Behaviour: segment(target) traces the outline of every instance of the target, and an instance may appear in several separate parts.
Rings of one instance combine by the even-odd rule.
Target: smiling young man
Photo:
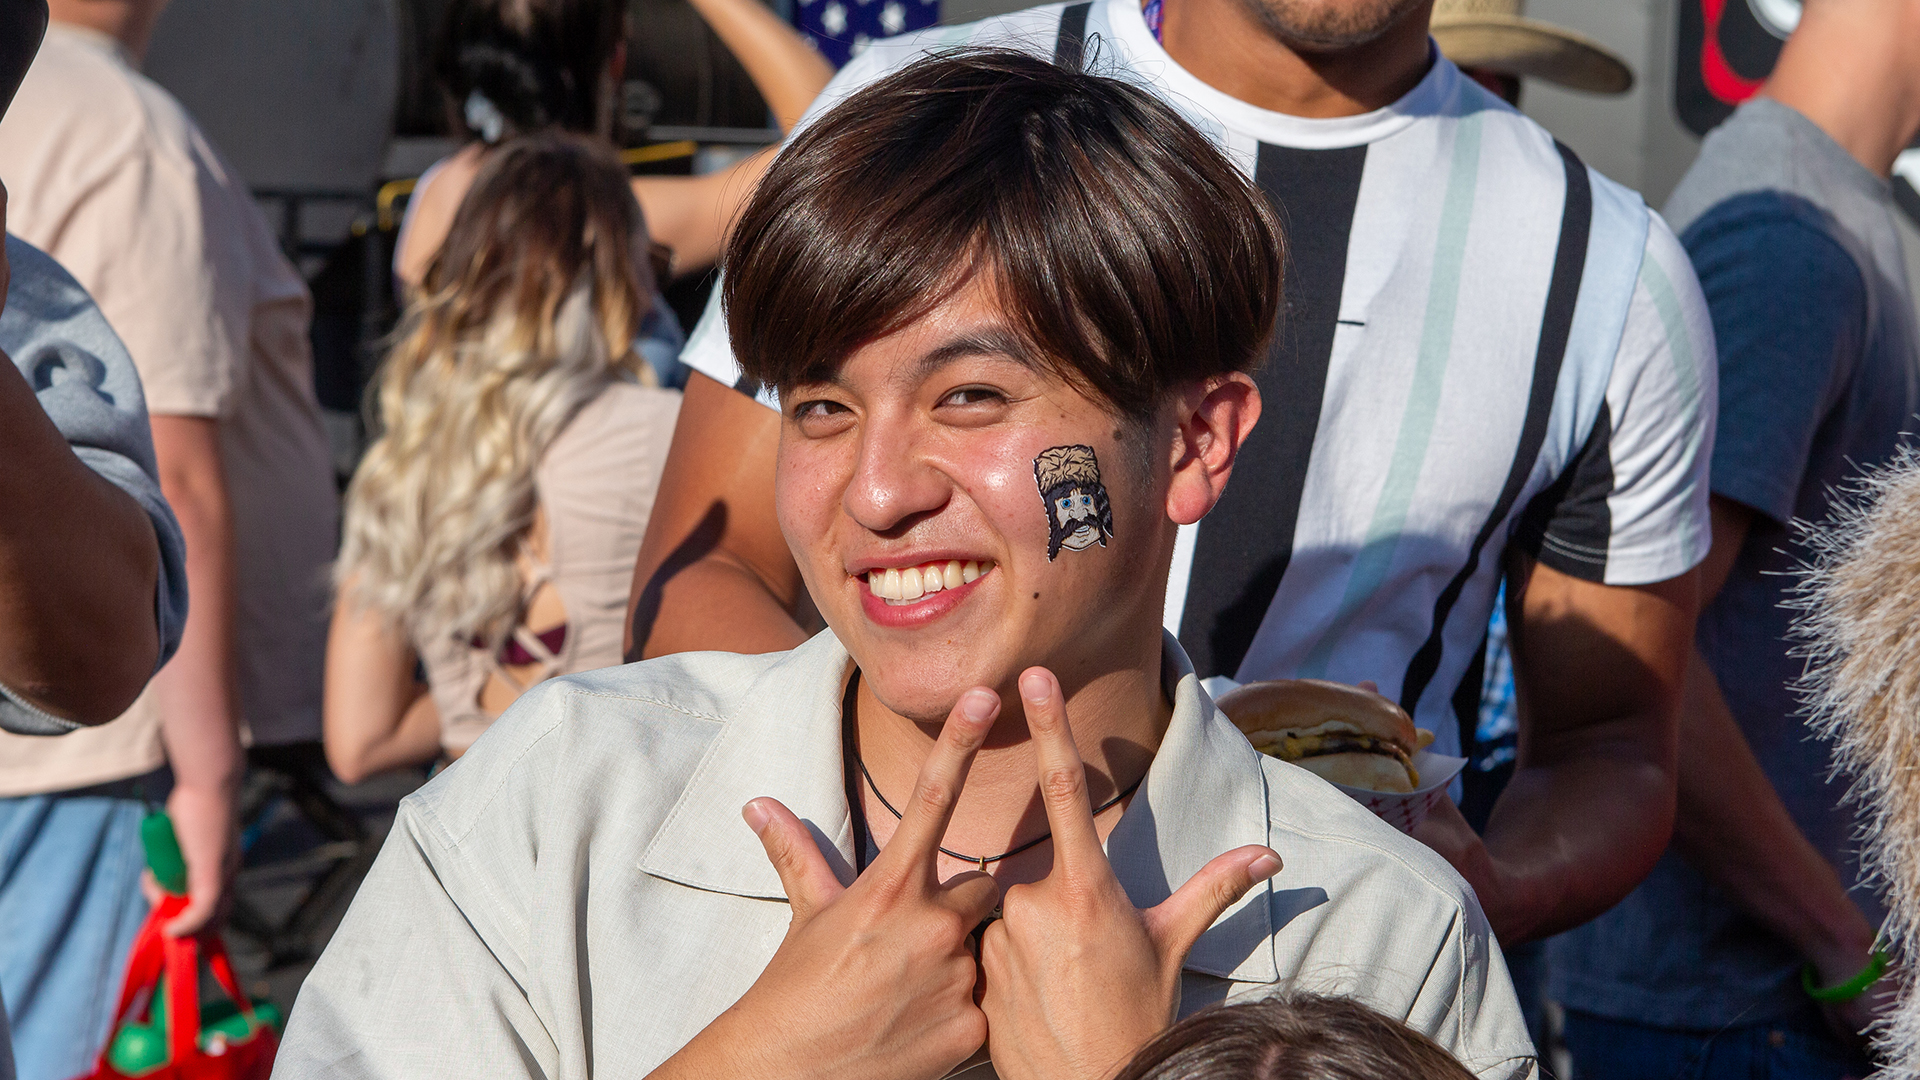
[[[1695,609],[1695,570],[1710,544],[1706,485],[1715,399],[1711,321],[1684,249],[1639,197],[1596,172],[1437,53],[1427,33],[1432,0],[1059,0],[1026,10],[874,42],[815,101],[810,117],[929,51],[965,44],[1014,48],[1125,80],[1165,100],[1206,134],[1279,209],[1288,226],[1290,284],[1284,316],[1257,376],[1269,413],[1241,450],[1236,481],[1205,520],[1184,527],[1171,564],[1165,618],[1203,678],[1370,680],[1436,736],[1435,751],[1485,757],[1474,744],[1489,616],[1506,579],[1523,731],[1509,782],[1479,774],[1500,796],[1479,837],[1450,802],[1436,807],[1418,833],[1466,876],[1506,945],[1552,935],[1606,911],[1645,877],[1668,842],[1676,799],[1678,701]],[[693,369],[633,580],[631,659],[688,650],[771,651],[804,641],[815,612],[773,513],[773,477],[781,424],[770,395],[742,374],[718,303],[710,304],[681,358]]]
[[[276,1068],[279,1076],[561,1075],[1103,1078],[1176,1015],[1287,986],[1352,995],[1434,1037],[1483,1077],[1531,1077],[1533,1054],[1484,915],[1448,865],[1305,771],[1259,755],[1215,709],[1159,619],[1177,530],[1215,505],[1261,406],[1251,377],[1279,302],[1279,228],[1251,185],[1170,109],[1133,88],[1010,53],[935,58],[874,84],[808,131],[775,167],[734,233],[727,296],[738,353],[783,403],[776,495],[780,524],[830,630],[780,655],[688,654],[553,681],[526,694],[455,766],[409,800],[347,919],[303,988]]]

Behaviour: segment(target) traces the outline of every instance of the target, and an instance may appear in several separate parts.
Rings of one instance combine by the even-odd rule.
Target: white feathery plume
[[[1835,493],[1830,518],[1818,525],[1796,522],[1796,530],[1812,555],[1788,605],[1801,611],[1796,620],[1797,653],[1809,661],[1798,688],[1814,729],[1835,741],[1835,772],[1852,775],[1846,799],[1862,806],[1862,867],[1867,879],[1885,887],[1891,915],[1885,934],[1890,948],[1920,940],[1920,453],[1904,448],[1892,460]],[[1920,1000],[1910,978],[1904,978],[1897,1006],[1873,1037],[1887,1064],[1881,1080],[1920,1080]]]

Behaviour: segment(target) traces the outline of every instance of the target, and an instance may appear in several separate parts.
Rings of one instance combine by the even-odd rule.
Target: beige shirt
[[[536,497],[548,523],[546,570],[566,612],[566,639],[554,657],[559,675],[621,664],[627,601],[635,564],[662,473],[680,402],[679,392],[617,381],[580,409],[548,447],[535,472]],[[452,754],[462,753],[495,719],[480,706],[479,695],[496,665],[488,654],[465,640],[415,640],[441,720],[443,747]]]
[[[308,325],[311,304],[303,281],[287,262],[246,187],[171,95],[133,69],[114,40],[86,29],[55,23],[0,127],[0,175],[9,190],[9,229],[54,256],[92,295],[136,362],[152,414],[217,418],[225,460],[236,542],[239,700],[255,743],[316,739],[328,594],[325,573],[336,543],[337,498],[312,380]],[[125,716],[109,725],[29,747],[10,738],[0,749],[0,794],[53,790],[137,774],[162,762],[151,690]]]
[[[302,988],[275,1066],[276,1078],[644,1077],[748,990],[779,946],[791,918],[780,881],[739,811],[751,797],[776,796],[834,846],[825,853],[843,881],[852,880],[853,831],[842,765],[841,699],[851,660],[829,630],[792,652],[753,656],[697,652],[551,680],[524,695],[462,759],[408,799],[346,918]],[[1185,964],[1181,1012],[1290,987],[1353,996],[1433,1037],[1483,1078],[1534,1078],[1534,1055],[1503,960],[1471,891],[1445,862],[1309,772],[1258,754],[1204,693],[1176,641],[1167,637],[1165,651],[1174,715],[1144,782],[1106,842],[1113,870],[1136,906],[1159,904],[1214,856],[1243,844],[1267,843],[1284,858],[1284,870],[1234,906],[1199,940]],[[970,1080],[992,1077],[990,1063],[968,1071]]]

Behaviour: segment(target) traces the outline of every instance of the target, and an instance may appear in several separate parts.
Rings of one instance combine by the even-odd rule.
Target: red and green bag
[[[161,928],[187,905],[184,862],[169,818],[157,810],[141,824],[148,864],[167,896],[146,918],[132,947],[115,1016],[116,1026],[92,1073],[79,1080],[268,1080],[283,1020],[271,1002],[250,1000],[240,988],[223,942],[217,936],[169,938]],[[200,1001],[200,964],[203,959],[229,1000],[205,1004]]]

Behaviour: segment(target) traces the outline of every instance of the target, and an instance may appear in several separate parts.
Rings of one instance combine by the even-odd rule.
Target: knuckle
[[[943,813],[952,800],[952,789],[945,781],[936,779],[923,779],[916,791],[916,800],[926,812]]]
[[[1084,771],[1079,768],[1066,766],[1054,766],[1045,770],[1041,782],[1042,789],[1047,799],[1055,803],[1068,802],[1077,799],[1085,785]]]

